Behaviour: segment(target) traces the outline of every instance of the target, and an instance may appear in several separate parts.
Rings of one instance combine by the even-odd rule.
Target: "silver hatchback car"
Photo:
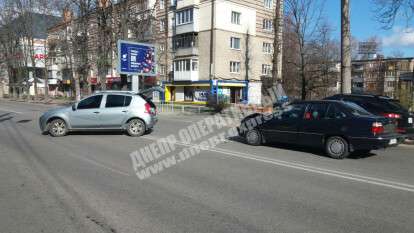
[[[68,107],[49,110],[42,115],[39,120],[40,128],[43,133],[48,133],[55,137],[64,136],[70,131],[122,130],[126,131],[128,135],[136,137],[142,135],[153,128],[157,121],[156,111],[156,107],[151,100],[147,98],[143,95],[131,92],[113,91],[98,92]]]

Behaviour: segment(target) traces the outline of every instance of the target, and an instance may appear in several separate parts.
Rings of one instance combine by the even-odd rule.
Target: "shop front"
[[[193,104],[206,104],[209,95],[212,94],[217,93],[225,98],[230,103],[239,103],[247,99],[245,90],[247,86],[245,81],[230,81],[218,80],[214,82],[207,80],[206,81],[184,82],[164,83],[165,91],[164,101],[169,102],[186,103]]]

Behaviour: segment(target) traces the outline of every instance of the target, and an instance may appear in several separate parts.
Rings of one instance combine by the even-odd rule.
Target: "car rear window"
[[[346,101],[344,102],[345,106],[350,113],[355,116],[370,116],[373,115],[360,106],[359,105],[352,102],[348,102]]]
[[[386,108],[387,111],[392,112],[406,112],[407,110],[396,100],[391,99],[387,100],[383,99],[385,100],[381,100]]]
[[[148,97],[143,94],[139,93],[138,95],[144,99],[151,107],[156,109],[156,105],[152,102],[151,98]]]

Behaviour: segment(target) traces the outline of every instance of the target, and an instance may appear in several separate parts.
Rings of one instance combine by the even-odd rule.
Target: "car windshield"
[[[357,116],[369,116],[373,115],[358,105],[352,102],[343,102],[345,103],[345,107],[349,110],[352,115]]]

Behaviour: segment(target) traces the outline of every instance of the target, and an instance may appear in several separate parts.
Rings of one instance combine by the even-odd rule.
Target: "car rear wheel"
[[[61,119],[55,119],[49,123],[49,130],[48,130],[50,135],[54,137],[61,137],[66,135],[68,130],[65,121]]]
[[[246,142],[250,145],[257,146],[261,144],[262,142],[262,138],[261,134],[258,130],[254,129],[248,131],[245,136]]]
[[[146,131],[146,127],[144,122],[142,120],[138,119],[133,119],[129,121],[127,125],[127,132],[129,136],[136,137],[142,136]]]
[[[331,157],[335,159],[342,159],[346,158],[349,154],[349,145],[347,141],[343,138],[338,136],[334,136],[327,139],[325,147],[326,153]]]

